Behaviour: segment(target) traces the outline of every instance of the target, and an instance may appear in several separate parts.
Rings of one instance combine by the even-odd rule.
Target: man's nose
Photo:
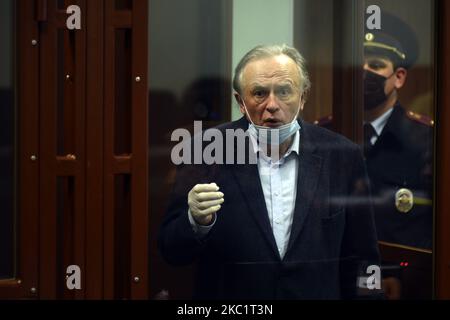
[[[273,113],[279,110],[279,104],[277,99],[274,93],[273,92],[269,95],[268,99],[266,109],[268,112]]]

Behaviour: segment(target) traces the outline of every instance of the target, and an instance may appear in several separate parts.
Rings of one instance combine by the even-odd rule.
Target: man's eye
[[[375,69],[380,69],[384,67],[385,65],[383,63],[379,62],[372,62],[370,63],[369,64],[370,68]]]
[[[254,96],[257,97],[263,97],[264,95],[264,91],[260,90],[258,90],[254,92]]]
[[[285,88],[281,88],[278,90],[277,91],[277,95],[281,98],[285,99],[290,97],[292,92],[293,91],[289,88],[287,87]]]
[[[290,93],[288,89],[281,89],[279,93],[281,94],[279,95],[286,96],[290,94],[288,93]]]

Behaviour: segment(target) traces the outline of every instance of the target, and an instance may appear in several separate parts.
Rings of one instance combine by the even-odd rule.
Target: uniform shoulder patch
[[[412,111],[406,111],[406,116],[410,119],[416,122],[418,122],[427,126],[434,126],[434,120],[429,117],[428,116],[419,114]]]

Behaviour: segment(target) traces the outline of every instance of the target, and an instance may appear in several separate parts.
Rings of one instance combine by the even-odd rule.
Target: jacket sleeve
[[[342,296],[344,299],[371,298],[380,298],[381,290],[373,290],[357,288],[360,277],[366,278],[373,273],[367,273],[367,266],[380,266],[380,261],[372,201],[369,182],[365,164],[360,148],[356,147],[351,153],[348,158],[352,167],[349,182],[348,195],[346,201],[346,225],[342,244],[341,275],[341,280]],[[378,279],[380,286],[382,279]]]
[[[176,265],[187,265],[195,261],[205,247],[210,234],[212,230],[206,236],[202,236],[195,233],[190,222],[188,212],[189,208],[187,202],[188,194],[192,187],[199,183],[210,183],[207,180],[207,166],[203,165],[178,165],[177,170],[176,181],[170,196],[169,202],[163,222],[159,229],[158,240],[158,247],[163,257],[169,264]]]

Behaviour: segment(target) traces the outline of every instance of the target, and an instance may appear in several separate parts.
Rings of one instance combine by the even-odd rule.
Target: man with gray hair
[[[243,115],[242,119],[216,127],[225,134],[225,130],[245,130],[249,135],[245,146],[257,155],[257,163],[197,165],[182,164],[177,167],[177,177],[165,218],[159,233],[159,248],[165,260],[174,265],[185,265],[198,262],[194,297],[202,299],[332,299],[357,298],[357,278],[365,275],[368,266],[378,265],[378,251],[366,171],[359,147],[345,138],[325,129],[307,123],[299,118],[310,84],[302,56],[296,49],[285,45],[257,46],[246,54],[236,67],[233,84],[235,98]],[[371,283],[369,288],[380,287]]]

